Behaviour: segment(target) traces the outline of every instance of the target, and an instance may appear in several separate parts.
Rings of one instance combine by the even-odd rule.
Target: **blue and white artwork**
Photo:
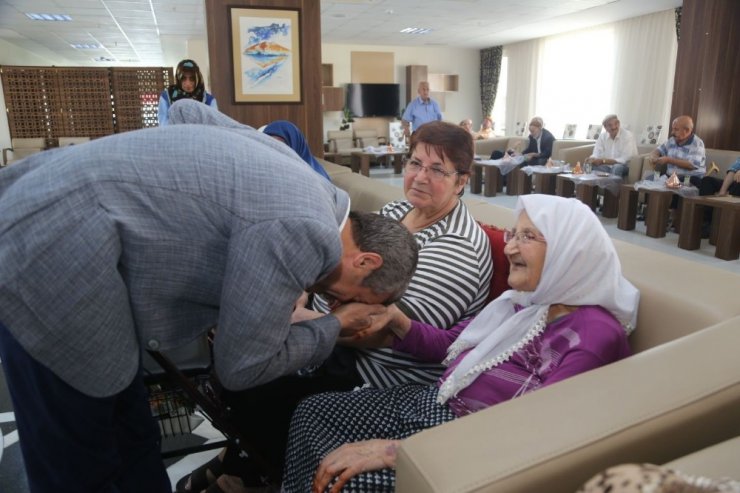
[[[298,13],[294,11],[245,9],[233,9],[240,11],[233,20],[234,35],[235,79],[238,101],[239,93],[247,100],[257,101],[266,100],[282,100],[287,101],[300,100],[299,48]]]

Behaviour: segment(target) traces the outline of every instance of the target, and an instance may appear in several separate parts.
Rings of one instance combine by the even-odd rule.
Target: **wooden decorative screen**
[[[113,134],[112,110],[110,99],[109,69],[104,68],[55,68],[56,78],[55,97],[52,102],[55,107],[51,114],[51,137],[65,136],[70,137],[98,137]]]
[[[51,142],[59,137],[97,137],[147,127],[157,126],[157,114],[159,95],[173,80],[172,69],[163,67],[114,68],[60,67],[31,67],[5,66],[0,69],[11,138],[43,137]]]
[[[114,120],[116,132],[121,132],[148,127],[154,127],[158,125],[157,113],[160,94],[171,83],[172,75],[172,68],[112,68],[111,75]]]

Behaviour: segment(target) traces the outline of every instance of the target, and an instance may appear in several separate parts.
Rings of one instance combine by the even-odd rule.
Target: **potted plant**
[[[354,122],[353,115],[351,111],[348,107],[343,107],[343,117],[341,123],[340,130],[348,130],[351,126],[350,124]]]

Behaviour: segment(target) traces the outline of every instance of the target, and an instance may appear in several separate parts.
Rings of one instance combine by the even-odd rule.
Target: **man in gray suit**
[[[0,171],[0,356],[15,408],[22,451],[32,492],[95,491],[168,492],[172,490],[159,454],[159,436],[140,375],[141,351],[173,349],[202,336],[208,329],[218,324],[213,350],[216,374],[227,389],[244,389],[325,360],[339,334],[358,329],[403,293],[414,269],[417,255],[415,240],[401,223],[372,214],[349,213],[349,197],[310,169],[287,146],[229,119],[226,126],[182,124],[125,133],[62,149],[41,152]],[[294,303],[305,290],[325,293],[340,302],[357,301],[369,304],[340,307],[330,315],[290,324]]]

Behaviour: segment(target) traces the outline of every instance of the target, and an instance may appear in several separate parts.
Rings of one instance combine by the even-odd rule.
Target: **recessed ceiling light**
[[[93,43],[74,43],[70,44],[70,46],[76,49],[98,49],[101,47],[97,44]]]
[[[417,34],[419,35],[428,33],[432,30],[428,28],[408,27],[408,28],[402,29],[400,32],[404,34]]]
[[[98,56],[100,57],[96,57],[92,58],[93,61],[98,62],[113,62],[117,61],[113,58],[108,57],[104,56]]]
[[[72,18],[68,15],[64,14],[32,13],[24,13],[27,17],[33,20],[44,21],[72,21]]]

